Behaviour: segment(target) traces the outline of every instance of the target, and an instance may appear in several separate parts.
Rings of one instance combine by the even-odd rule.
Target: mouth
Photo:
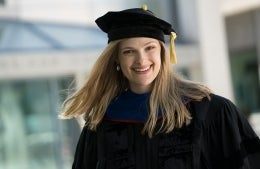
[[[150,64],[149,66],[141,68],[134,68],[133,70],[136,72],[141,73],[146,72],[151,69],[152,66]]]

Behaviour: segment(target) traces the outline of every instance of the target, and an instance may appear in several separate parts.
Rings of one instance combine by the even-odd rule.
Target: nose
[[[146,59],[146,55],[145,52],[141,51],[138,51],[136,55],[136,63],[141,64],[143,64]]]

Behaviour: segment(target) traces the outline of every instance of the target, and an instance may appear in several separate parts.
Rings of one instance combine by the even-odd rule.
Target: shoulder
[[[204,97],[206,98],[204,98],[200,101],[198,102],[202,102],[199,104],[208,104],[209,107],[214,107],[218,109],[221,108],[223,108],[223,106],[230,105],[234,106],[234,105],[230,99],[229,101],[229,99],[219,95],[214,94],[210,94],[210,98]]]
[[[210,107],[219,108],[220,108],[220,109],[225,107],[226,106],[235,106],[233,102],[230,100],[224,97],[218,95],[212,94],[210,96],[210,102],[209,100],[210,106]]]
[[[192,101],[194,115],[200,119],[203,120],[216,120],[222,118],[224,117],[222,116],[236,116],[239,112],[237,108],[233,102],[226,98],[225,97],[214,94],[210,94],[210,98],[205,97],[200,101]]]
[[[209,102],[209,110],[210,112],[214,112],[218,113],[216,112],[229,113],[238,113],[238,110],[235,104],[230,100],[224,97],[217,95],[213,94],[212,93],[211,98]]]

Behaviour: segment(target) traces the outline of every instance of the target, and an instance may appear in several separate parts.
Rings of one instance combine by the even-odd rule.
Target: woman
[[[174,39],[176,35],[170,24],[154,16],[152,12],[144,8],[136,8],[115,12],[109,12],[96,20],[97,25],[108,34],[108,45],[97,61],[85,85],[72,96],[65,101],[65,110],[61,117],[70,118],[83,115],[86,122],[78,142],[72,169],[131,169],[234,169],[260,169],[260,141],[245,118],[238,111],[234,104],[222,97],[213,94],[206,86],[181,78],[172,71],[170,62],[176,63],[176,58],[174,50]],[[170,58],[168,57],[164,42],[164,35],[170,35],[171,39],[170,48]]]

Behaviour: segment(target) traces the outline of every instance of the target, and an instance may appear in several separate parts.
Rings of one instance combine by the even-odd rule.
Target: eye
[[[125,50],[123,50],[122,53],[124,55],[129,55],[134,53],[136,51],[129,49]]]
[[[146,48],[147,52],[148,51],[152,50],[156,48],[156,46],[152,45],[148,46]]]

